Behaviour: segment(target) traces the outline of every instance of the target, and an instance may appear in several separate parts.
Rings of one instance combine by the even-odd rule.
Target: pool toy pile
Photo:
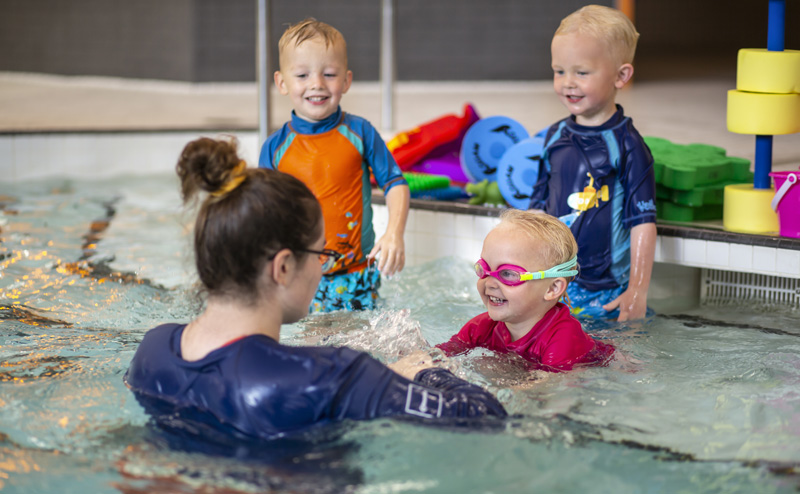
[[[466,200],[471,204],[527,209],[532,189],[537,179],[539,163],[544,144],[542,136],[531,136],[519,122],[504,116],[481,118],[471,104],[465,104],[462,116],[449,114],[398,134],[386,144],[409,182],[412,197],[433,200]]]
[[[539,164],[544,151],[546,129],[532,135],[518,122],[505,116],[480,117],[472,104],[465,104],[462,115],[449,114],[398,134],[387,144],[409,184],[412,198],[448,201],[463,201],[476,205],[527,209],[533,188],[538,178]],[[725,149],[707,144],[677,144],[659,137],[644,137],[653,155],[657,189],[657,210],[659,220],[687,222],[722,219],[724,190],[727,185],[753,182],[749,160],[727,155]]]
[[[725,185],[752,182],[753,174],[750,170],[750,161],[742,158],[728,156],[723,148],[705,144],[675,144],[666,139],[654,137],[643,137],[654,158],[654,165],[657,188],[657,219],[688,222],[693,221],[718,220],[723,218],[723,199]]]

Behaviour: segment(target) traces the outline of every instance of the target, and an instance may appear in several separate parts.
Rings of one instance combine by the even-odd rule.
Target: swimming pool
[[[186,321],[200,306],[194,295],[189,225],[192,219],[179,206],[177,181],[169,175],[80,182],[56,179],[0,186],[0,489],[3,493],[284,492],[416,493],[421,492],[795,492],[800,484],[800,330],[797,312],[778,308],[740,307],[702,308],[678,314],[660,315],[643,324],[587,324],[587,331],[618,346],[619,358],[607,368],[590,368],[559,375],[525,374],[514,359],[479,350],[453,359],[447,364],[459,375],[491,388],[514,415],[501,430],[470,431],[432,428],[391,420],[344,424],[309,448],[277,444],[271,461],[236,460],[171,450],[152,438],[145,415],[121,379],[144,331],[164,321]],[[468,261],[447,257],[409,269],[383,284],[384,309],[374,312],[313,317],[285,329],[284,343],[345,344],[364,349],[386,362],[418,346],[442,342],[482,309]]]

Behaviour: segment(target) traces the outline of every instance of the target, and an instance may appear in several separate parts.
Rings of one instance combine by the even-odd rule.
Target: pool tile
[[[53,158],[57,154],[52,151],[54,140],[51,136],[31,135],[21,135],[14,138],[15,163],[16,177],[17,180],[24,180],[49,176],[59,175],[59,169],[63,169],[63,163]]]
[[[498,223],[499,223],[499,219],[494,217],[488,217],[482,216],[480,217],[475,217],[475,235],[482,241],[493,227]]]
[[[768,247],[754,246],[753,249],[753,268],[756,272],[768,274],[776,274],[776,265],[777,249]]]
[[[785,276],[800,277],[800,251],[793,251],[781,249],[778,249],[776,255],[776,271],[777,271]]]
[[[753,247],[749,245],[735,244],[730,244],[730,259],[729,266],[730,268],[739,269],[747,271],[752,271],[753,267]]]
[[[437,232],[437,220],[435,212],[423,210],[417,211],[416,224],[416,231],[422,234],[429,234]]]
[[[433,250],[432,246],[436,243],[436,236],[430,233],[418,232],[414,240],[415,255],[420,256],[424,255],[429,256],[433,255],[432,250]]]
[[[661,251],[661,261],[666,262],[682,261],[682,251],[683,239],[678,237],[673,237],[665,236],[661,238]]]
[[[409,236],[416,233],[416,213],[419,211],[415,209],[410,209],[409,212],[406,224],[406,242],[408,242]],[[387,218],[388,216],[388,208],[387,210]]]
[[[16,173],[16,161],[14,147],[15,136],[0,136],[0,174],[2,174],[2,179],[6,181],[12,181],[17,180]]]
[[[451,236],[437,236],[431,253],[435,258],[439,258],[449,256],[453,256],[455,252],[455,248],[456,244],[455,238]]]
[[[704,266],[706,263],[706,240],[690,239],[685,239],[683,242],[682,260],[687,263],[694,265]]]
[[[376,236],[376,240],[382,236],[385,232],[388,225],[388,210],[386,206],[378,205],[373,207],[373,227]]]
[[[482,246],[482,243],[473,240],[456,238],[455,241],[453,255],[454,255],[469,262],[474,262],[479,258]]]
[[[475,215],[455,214],[454,233],[454,237],[462,239],[473,239],[475,236]]]
[[[450,237],[454,237],[456,232],[455,227],[455,214],[448,212],[436,212],[436,218],[437,232],[441,235]]]
[[[706,245],[706,264],[713,267],[726,268],[729,266],[729,261],[730,257],[729,252],[730,244],[719,242],[708,241]]]

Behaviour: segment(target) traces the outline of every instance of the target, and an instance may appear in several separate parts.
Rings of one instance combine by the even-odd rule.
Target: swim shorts
[[[567,288],[567,295],[571,304],[571,312],[575,317],[584,318],[619,318],[619,308],[609,312],[603,309],[603,305],[607,304],[614,300],[624,291],[623,287],[619,287],[602,290],[589,290],[580,286],[576,283],[570,283]]]
[[[607,304],[614,300],[624,292],[627,287],[619,287],[610,289],[593,291],[582,287],[575,283],[569,283],[566,293],[571,304],[571,312],[573,316],[586,319],[617,319],[620,314],[619,308],[609,312],[603,309],[603,305]],[[655,311],[647,306],[645,317],[649,317],[654,315]]]
[[[329,312],[337,310],[371,310],[376,308],[378,297],[378,290],[380,286],[380,273],[374,264],[359,271],[342,274],[324,275],[309,309],[311,313]]]

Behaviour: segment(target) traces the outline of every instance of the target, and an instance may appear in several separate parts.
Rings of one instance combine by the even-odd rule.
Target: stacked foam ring
[[[740,134],[761,135],[782,135],[800,132],[800,51],[796,50],[770,51],[766,49],[741,49],[738,54],[737,71],[737,89],[728,91],[727,123],[729,131]]]

